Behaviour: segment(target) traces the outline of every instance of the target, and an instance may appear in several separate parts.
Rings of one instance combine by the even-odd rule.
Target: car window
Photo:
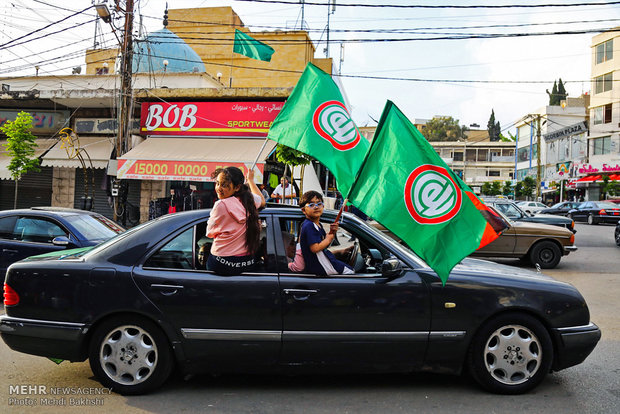
[[[191,227],[168,242],[156,252],[148,258],[144,265],[146,267],[173,269],[202,270],[206,270],[206,262],[209,256],[213,240],[206,236],[207,220],[204,220]],[[256,263],[255,268],[252,273],[268,271],[267,254],[267,229],[266,220],[261,218],[260,222],[261,228],[259,249],[256,253]]]
[[[123,229],[110,220],[102,216],[101,218],[87,214],[76,214],[74,215],[69,215],[65,216],[65,220],[73,226],[88,240],[106,240],[125,230]]]
[[[55,237],[63,236],[67,236],[67,232],[64,230],[57,224],[49,220],[30,217],[19,217],[14,228],[14,239],[23,241],[45,243],[51,243]]]
[[[503,203],[499,203],[494,207],[508,217],[511,218],[517,218],[521,217],[520,211],[512,204]]]
[[[14,240],[14,231],[15,224],[17,217],[15,216],[6,217],[0,218],[0,238],[3,239]]]
[[[615,204],[610,202],[600,202],[602,203],[598,203],[597,208],[612,209],[617,209],[618,207],[619,206]]]
[[[378,246],[365,236],[357,229],[348,224],[341,224],[332,243],[328,249],[332,252],[337,259],[342,261],[349,265],[354,271],[355,275],[367,277],[376,277],[380,275],[380,263],[386,258],[390,257],[391,253],[382,247]],[[295,261],[295,255],[296,251],[294,247],[299,241],[299,235],[301,227],[302,219],[298,219],[280,218],[280,226],[282,238],[282,245],[286,252],[288,263]],[[327,234],[330,229],[330,221],[326,220],[321,220],[321,225]],[[279,270],[282,272],[291,272],[291,270],[285,268]]]
[[[175,269],[194,269],[193,251],[194,231],[194,227],[191,227],[167,243],[155,253],[145,262],[144,266],[149,267]]]

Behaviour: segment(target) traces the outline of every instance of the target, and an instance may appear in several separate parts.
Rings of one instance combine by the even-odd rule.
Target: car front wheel
[[[104,322],[95,332],[91,341],[89,351],[89,360],[92,371],[102,384],[123,395],[143,394],[161,386],[170,375],[173,365],[172,357],[167,339],[159,327],[149,320],[138,317],[126,317],[124,318],[113,318]]]
[[[537,264],[544,269],[548,269],[555,268],[558,264],[562,256],[559,247],[554,243],[550,241],[541,241],[534,245],[530,253],[530,261],[534,266]]]
[[[620,246],[620,227],[616,227],[615,234],[615,241],[617,246]]]
[[[517,314],[511,313],[498,316],[484,324],[473,340],[469,355],[469,366],[472,376],[482,387],[491,392],[503,394],[519,394],[527,392],[537,386],[544,378],[550,369],[553,358],[553,347],[549,334],[543,325],[534,317],[524,314]]]

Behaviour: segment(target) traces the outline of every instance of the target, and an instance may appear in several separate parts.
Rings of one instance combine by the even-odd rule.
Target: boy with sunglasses
[[[324,209],[322,194],[316,191],[309,191],[304,193],[300,201],[300,206],[306,218],[302,224],[300,234],[300,243],[303,256],[305,263],[305,273],[313,273],[319,275],[344,274],[354,274],[353,270],[343,262],[339,260],[327,249],[333,240],[339,225],[335,223],[330,224],[330,231],[327,235],[320,222]]]

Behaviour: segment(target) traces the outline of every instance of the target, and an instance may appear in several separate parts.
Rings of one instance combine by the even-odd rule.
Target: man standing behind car
[[[286,204],[297,205],[297,201],[296,199],[297,195],[296,191],[293,186],[289,184],[288,177],[285,176],[281,178],[281,183],[275,189],[271,195],[271,197],[279,200],[278,203]]]

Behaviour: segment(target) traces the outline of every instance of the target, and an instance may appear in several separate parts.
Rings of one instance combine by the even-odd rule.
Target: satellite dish
[[[77,66],[72,69],[72,74],[80,74],[82,69],[81,66]]]

